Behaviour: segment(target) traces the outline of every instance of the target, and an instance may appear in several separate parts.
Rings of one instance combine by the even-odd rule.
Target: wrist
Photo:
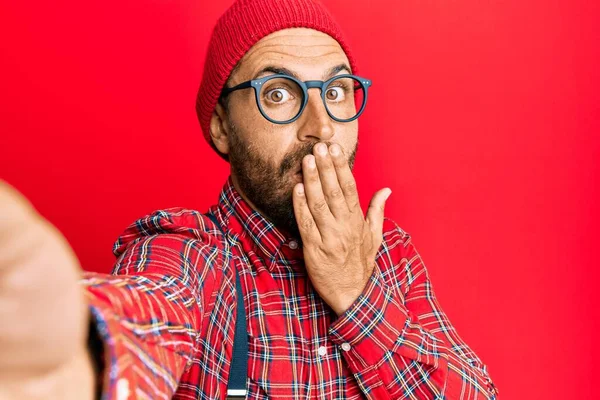
[[[334,304],[330,305],[331,307],[338,317],[344,314],[352,305],[356,300],[359,296],[360,294],[359,292],[356,296],[352,295],[352,296],[348,295],[337,301]]]
[[[330,306],[335,313],[340,316],[346,312],[356,301],[363,292],[363,291],[366,284],[361,286],[363,287],[347,290],[339,293],[335,300],[331,302]]]
[[[337,294],[335,300],[330,303],[330,306],[337,315],[340,316],[346,312],[356,301],[359,297],[364,291],[367,284],[369,282],[372,271],[371,269],[371,273],[365,274],[361,282],[354,286],[347,289],[343,290]]]

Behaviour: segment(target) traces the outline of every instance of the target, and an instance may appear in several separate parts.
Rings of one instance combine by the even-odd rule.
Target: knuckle
[[[305,230],[308,231],[312,229],[314,225],[314,221],[310,218],[306,217],[307,218],[303,218],[300,223],[301,227]]]
[[[360,209],[360,202],[357,200],[352,201],[352,199],[349,203],[349,206],[351,210]]]
[[[320,200],[315,203],[313,207],[316,212],[324,212],[327,210],[328,206],[326,201],[324,200]]]
[[[336,200],[342,197],[343,195],[343,193],[341,189],[336,188],[336,189],[331,190],[328,194],[328,196],[330,199],[334,199]]]
[[[313,172],[306,174],[310,182],[314,183],[319,182],[320,179],[317,171],[313,171]]]
[[[349,193],[355,193],[356,191],[356,183],[353,181],[348,181],[344,183],[344,190]]]

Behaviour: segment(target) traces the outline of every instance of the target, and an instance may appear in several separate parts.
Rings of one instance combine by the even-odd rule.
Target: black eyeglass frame
[[[368,97],[368,88],[372,85],[372,81],[365,78],[350,74],[337,75],[326,81],[313,80],[309,81],[302,81],[289,75],[281,74],[274,74],[261,78],[247,81],[230,88],[225,87],[222,92],[221,96],[226,96],[235,91],[250,88],[254,88],[256,103],[263,117],[275,124],[288,124],[297,120],[302,114],[308,102],[308,89],[315,88],[320,89],[322,100],[329,117],[338,122],[351,122],[358,118],[363,112],[366,106]],[[284,78],[292,80],[300,86],[303,91],[303,95],[302,104],[297,114],[291,119],[284,121],[280,121],[274,120],[268,116],[261,106],[260,97],[260,92],[263,85],[270,80],[279,78]],[[351,78],[359,82],[364,93],[363,102],[360,109],[354,117],[347,119],[339,119],[332,114],[327,106],[325,98],[326,93],[325,89],[334,81],[343,78]]]

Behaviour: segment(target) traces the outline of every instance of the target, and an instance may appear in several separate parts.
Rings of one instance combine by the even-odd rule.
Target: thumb
[[[32,232],[36,233],[33,237],[38,237],[37,233],[39,224],[37,214],[27,199],[13,187],[3,180],[0,180],[0,272],[16,263],[16,259],[25,255],[31,253],[31,240],[26,240],[32,237]]]
[[[25,197],[7,183],[0,180],[0,375],[5,381],[8,370],[15,374],[25,371],[47,371],[68,361],[84,347],[88,321],[86,304],[83,298],[82,288],[78,283],[81,273],[78,261],[67,241],[57,229],[42,217]]]
[[[375,193],[371,200],[367,211],[366,220],[369,225],[371,232],[376,235],[381,236],[383,227],[384,215],[385,204],[392,192],[390,188],[384,188]]]

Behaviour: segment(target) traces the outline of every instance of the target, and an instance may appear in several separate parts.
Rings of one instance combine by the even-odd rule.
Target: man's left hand
[[[294,211],[303,243],[304,260],[311,281],[316,290],[326,303],[339,315],[343,314],[361,294],[372,274],[375,263],[376,254],[383,240],[382,235],[385,202],[391,193],[389,188],[380,189],[372,198],[365,218],[361,209],[355,180],[341,147],[335,143],[328,148],[326,144],[321,142],[314,146],[313,155],[306,156],[303,160],[303,182],[296,185],[293,192]]]

